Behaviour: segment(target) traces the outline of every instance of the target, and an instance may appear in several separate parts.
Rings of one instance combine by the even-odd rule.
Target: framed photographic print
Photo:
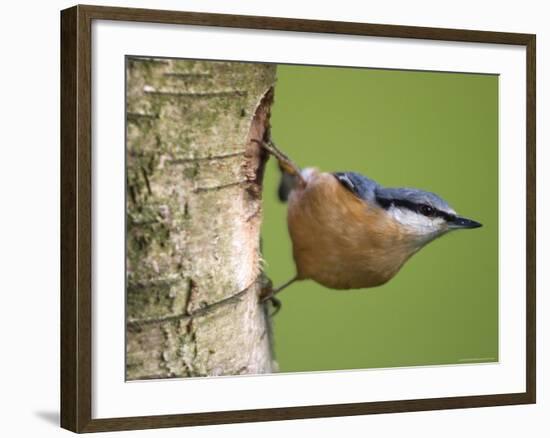
[[[61,12],[61,424],[76,432],[151,428],[535,403],[535,35],[525,34],[87,6],[76,6]]]

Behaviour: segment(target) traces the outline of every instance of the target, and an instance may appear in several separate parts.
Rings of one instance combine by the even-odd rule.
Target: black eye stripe
[[[394,205],[394,206],[406,208],[412,211],[432,217],[440,217],[448,221],[452,221],[457,218],[455,216],[437,209],[431,206],[424,204],[418,204],[407,200],[399,199],[391,199],[377,198],[377,202],[384,208],[387,209]],[[427,215],[423,210],[427,207],[432,210]]]

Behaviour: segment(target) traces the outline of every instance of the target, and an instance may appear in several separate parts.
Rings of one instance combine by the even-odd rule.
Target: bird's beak
[[[448,225],[450,229],[465,229],[478,228],[482,226],[482,224],[473,220],[462,217],[457,217],[453,220],[448,222]]]

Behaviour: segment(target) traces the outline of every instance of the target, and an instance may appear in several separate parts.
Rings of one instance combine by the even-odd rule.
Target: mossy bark
[[[226,375],[273,372],[276,365],[272,357],[269,318],[259,300],[262,284],[259,244],[261,213],[261,185],[266,154],[250,139],[267,137],[276,66],[259,64],[179,60],[130,57],[127,61],[127,316],[126,376],[128,380],[172,377]]]

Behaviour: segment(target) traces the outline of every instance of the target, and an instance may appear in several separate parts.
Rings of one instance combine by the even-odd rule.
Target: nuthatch
[[[297,272],[295,277],[270,293],[265,299],[269,298],[296,280],[310,279],[328,288],[339,289],[367,288],[382,285],[394,277],[406,261],[428,243],[452,230],[482,227],[480,223],[460,216],[440,197],[433,193],[411,188],[387,188],[364,176],[354,172],[325,173],[312,168],[301,170],[271,142],[255,141],[277,158],[283,175],[278,197],[288,201],[288,226],[293,248],[293,254]]]

